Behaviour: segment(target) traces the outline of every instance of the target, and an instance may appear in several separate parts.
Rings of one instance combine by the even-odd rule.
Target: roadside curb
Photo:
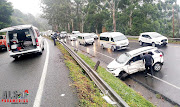
[[[147,85],[136,79],[130,76],[131,79],[136,82],[143,86],[155,94],[160,94],[163,99],[169,102],[174,105],[178,105],[176,106],[180,107],[180,104],[179,104],[167,97],[157,91],[153,89]]]

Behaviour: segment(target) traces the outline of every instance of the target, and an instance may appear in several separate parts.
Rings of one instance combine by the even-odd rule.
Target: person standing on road
[[[145,60],[145,70],[146,68],[145,73],[145,77],[147,77],[147,73],[149,69],[150,71],[152,76],[153,76],[153,72],[152,65],[154,62],[154,60],[151,54],[148,54],[148,51],[143,57],[143,64]]]
[[[55,41],[57,37],[57,30],[52,36],[52,38],[54,42],[54,46],[56,46],[56,41]]]

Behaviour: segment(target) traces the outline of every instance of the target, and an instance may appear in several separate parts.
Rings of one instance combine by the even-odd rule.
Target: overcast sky
[[[42,0],[7,0],[11,2],[12,2],[13,7],[16,9],[18,9],[24,13],[30,13],[36,16],[37,15],[42,13],[42,11],[40,5],[41,5],[40,2]],[[177,2],[180,6],[180,0],[177,0]]]
[[[40,6],[41,5],[40,2],[42,0],[7,0],[12,3],[12,4],[15,9],[19,9],[21,12],[26,13],[30,13],[36,16],[37,15],[42,13],[42,10]]]

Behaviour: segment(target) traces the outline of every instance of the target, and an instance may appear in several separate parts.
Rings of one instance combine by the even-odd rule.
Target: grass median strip
[[[106,71],[106,69],[100,66],[99,66],[97,70],[97,72],[102,79],[115,91],[117,92],[117,94],[121,96],[121,97],[129,106],[134,107],[155,107],[152,103],[147,100],[135,91],[129,87],[123,82],[117,78],[113,76],[113,75]],[[94,67],[96,63],[94,62],[88,57],[80,53],[77,54],[90,66],[92,67],[90,68],[94,68]]]
[[[83,70],[70,55],[61,44],[57,42],[57,47],[60,49],[64,56],[65,60],[66,61],[64,61],[67,67],[69,68],[70,72],[70,76],[73,81],[73,85],[75,86],[77,90],[77,94],[79,98],[80,101],[79,106],[83,107],[87,107],[91,106],[96,107],[113,107],[113,106],[109,104],[103,99],[101,93],[100,95],[100,91],[96,86],[93,81],[92,81],[85,75]]]

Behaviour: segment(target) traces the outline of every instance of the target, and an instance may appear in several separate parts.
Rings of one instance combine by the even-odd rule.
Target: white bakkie
[[[128,47],[129,43],[129,42],[126,36],[123,34],[119,32],[103,32],[105,33],[101,33],[100,36],[100,45],[102,49],[107,48],[109,48],[113,51],[117,50],[126,49]]]
[[[160,45],[166,45],[168,42],[168,38],[164,36],[163,36],[160,34],[156,32],[144,32],[146,33],[141,33],[139,37],[139,43],[141,46],[145,43],[150,44],[154,47]]]
[[[131,52],[127,52],[121,55],[110,63],[107,67],[107,71],[111,73],[115,76],[119,76],[122,80],[123,79],[127,76],[134,73],[141,71],[144,71],[145,69],[145,64],[142,59],[143,55],[148,52],[150,54],[151,54],[154,60],[153,66],[153,70],[158,72],[159,71],[161,70],[164,60],[163,59],[163,53],[160,51],[155,47],[147,46],[149,47],[144,47],[130,51]]]

